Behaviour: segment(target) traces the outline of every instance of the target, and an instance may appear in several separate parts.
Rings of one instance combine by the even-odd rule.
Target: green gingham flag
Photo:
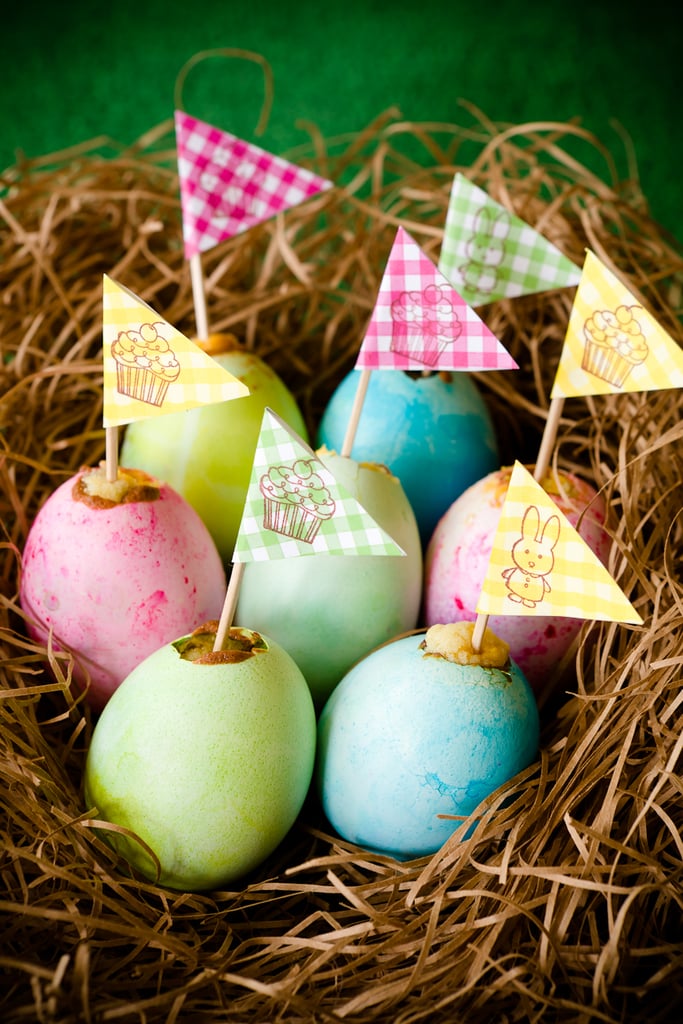
[[[484,191],[458,172],[453,181],[438,268],[450,283],[470,305],[477,306],[494,301],[578,284],[582,271],[556,247],[528,224],[496,202]]]
[[[406,554],[334,477],[309,446],[270,409],[265,408],[242,519],[233,554],[233,562],[264,561],[270,559],[320,553],[335,555],[404,555]]]

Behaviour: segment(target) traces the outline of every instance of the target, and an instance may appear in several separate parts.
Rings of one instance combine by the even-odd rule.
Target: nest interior
[[[104,273],[122,281],[188,336],[194,329],[191,282],[183,254],[172,125],[164,123],[129,149],[84,147],[7,171],[0,207],[0,498],[1,508],[0,873],[0,1007],[4,1021],[393,1021],[668,1021],[683,1004],[683,867],[680,704],[683,651],[681,398],[678,390],[569,400],[564,408],[553,459],[591,481],[609,501],[613,541],[609,570],[645,620],[643,627],[587,622],[559,694],[544,706],[540,759],[480,807],[481,826],[467,839],[462,827],[431,857],[398,863],[333,836],[313,798],[276,854],[234,891],[175,893],[131,877],[101,837],[82,800],[82,774],[94,718],[70,685],[70,658],[28,639],[17,595],[23,544],[37,509],[63,479],[102,458],[101,281]],[[677,341],[681,339],[682,250],[650,216],[636,179],[620,180],[607,147],[576,124],[498,125],[472,109],[459,125],[406,124],[389,111],[357,136],[325,141],[312,129],[310,148],[296,157],[339,186],[209,251],[204,260],[210,323],[268,361],[293,390],[313,431],[334,386],[354,362],[396,228],[401,224],[437,262],[452,177],[459,170],[550,239],[580,266],[589,246]],[[480,314],[520,365],[520,373],[475,375],[497,425],[504,462],[537,451],[574,294],[568,289],[489,304]],[[598,158],[605,174],[598,175],[576,156],[576,145]]]

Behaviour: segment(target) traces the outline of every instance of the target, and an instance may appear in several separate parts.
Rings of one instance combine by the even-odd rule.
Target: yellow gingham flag
[[[642,619],[603,565],[552,500],[521,463],[515,462],[494,540],[489,564],[476,612],[491,615],[545,615],[642,624]]]
[[[335,555],[372,555],[405,556],[404,552],[359,503],[338,481],[308,445],[270,408],[265,408],[242,518],[233,555],[233,562],[262,561],[279,558],[320,553]]]
[[[563,348],[551,394],[551,398],[667,389],[683,385],[683,351],[618,279],[591,251],[587,249],[582,275],[576,292]]]
[[[150,306],[128,289],[104,275],[103,286],[103,347],[104,395],[103,426],[113,427],[153,416],[186,410],[193,407],[246,396],[250,393],[248,387],[226,370],[215,360],[159,316]]]

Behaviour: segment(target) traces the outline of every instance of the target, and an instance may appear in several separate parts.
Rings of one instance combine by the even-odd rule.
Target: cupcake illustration
[[[318,533],[323,521],[332,518],[336,509],[335,502],[315,467],[315,460],[299,459],[290,466],[273,466],[261,477],[259,484],[264,500],[263,528],[306,543],[312,543]]]
[[[596,310],[584,323],[585,344],[582,359],[582,369],[618,388],[622,387],[633,368],[646,360],[649,350],[638,321],[632,312],[643,307],[620,305],[614,310]]]
[[[449,296],[449,290],[442,285],[431,284],[421,291],[407,291],[400,294],[391,304],[392,332],[391,350],[429,366],[435,366],[442,352],[460,336],[463,328]]]
[[[169,384],[176,380],[180,372],[180,364],[168,343],[157,330],[163,324],[143,323],[138,330],[121,331],[113,343],[111,351],[117,367],[117,390],[122,394],[146,403],[158,406],[162,406]]]

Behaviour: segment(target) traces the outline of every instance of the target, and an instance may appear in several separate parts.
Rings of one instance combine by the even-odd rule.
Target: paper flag
[[[487,193],[458,172],[453,180],[438,268],[464,298],[474,307],[503,298],[510,298],[578,284],[581,270],[555,246],[524,221],[491,198]]]
[[[197,406],[242,397],[249,394],[249,388],[163,319],[148,305],[131,291],[104,275],[103,288],[103,332],[104,400],[103,423],[105,427],[113,427],[158,415],[181,411]]]
[[[437,370],[467,370],[516,369],[517,364],[480,318],[453,288],[405,229],[399,226],[382,278],[376,302],[356,363],[358,369]]]
[[[332,187],[333,183],[264,150],[180,111],[176,111],[175,120],[185,256],[188,260],[196,254],[207,250],[224,240],[246,230],[284,210],[297,205],[313,195]]]
[[[683,351],[605,265],[591,251],[587,250],[582,274],[572,308],[564,344],[551,394],[551,398],[638,391],[661,390],[683,385]]]
[[[242,519],[235,546],[233,562],[245,562],[319,553],[338,555],[402,555],[406,554],[335,478],[313,451],[272,409],[265,408]]]
[[[520,462],[515,462],[493,545],[489,564],[476,609],[477,613],[501,615],[545,615],[626,622],[639,624],[643,621],[604,566],[549,496]]]

